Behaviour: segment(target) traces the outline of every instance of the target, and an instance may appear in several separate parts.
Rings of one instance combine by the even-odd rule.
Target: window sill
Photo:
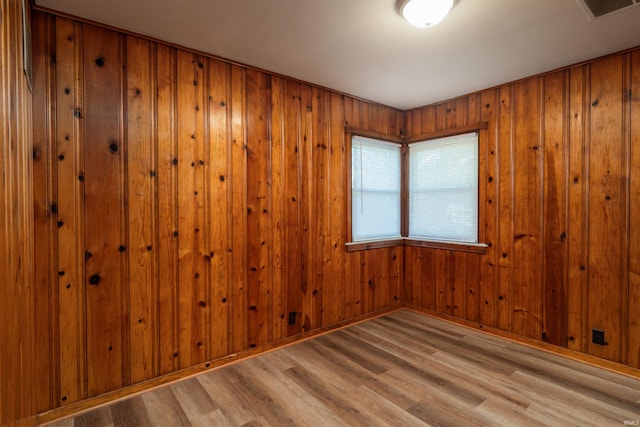
[[[400,237],[398,238],[384,239],[365,241],[349,242],[345,243],[347,252],[359,251],[363,250],[399,246],[404,246],[404,238]]]
[[[411,238],[403,237],[385,240],[377,240],[354,242],[350,242],[346,243],[346,248],[347,252],[351,252],[372,249],[399,246],[408,246],[447,250],[482,254],[486,253],[487,244],[481,243],[474,244],[470,243],[443,242],[437,241],[430,241]]]

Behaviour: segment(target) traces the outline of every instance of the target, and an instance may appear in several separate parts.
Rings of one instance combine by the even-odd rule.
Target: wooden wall
[[[22,3],[18,0],[1,0],[0,5],[0,98],[0,425],[33,425],[35,421],[31,397],[33,389],[32,375],[35,371],[33,339],[34,334],[32,265],[33,255],[33,229],[32,216],[33,208],[31,154],[32,156],[31,97],[23,69]]]
[[[34,156],[33,173],[35,253],[35,335],[38,351],[38,386],[34,390],[34,409],[40,412],[250,349],[265,348],[282,340],[404,303],[640,368],[640,116],[640,49],[403,113],[310,85],[89,24],[38,12],[34,13]],[[481,228],[489,247],[484,255],[407,246],[346,253],[344,243],[346,232],[345,125],[391,135],[434,132],[485,121],[489,124],[481,146]],[[31,183],[27,164],[2,158],[12,169],[0,202],[21,200],[4,220],[3,239],[28,254],[29,223],[14,226],[30,208],[19,186]],[[591,344],[591,328],[605,329],[608,346]],[[18,285],[28,283],[28,273],[15,263],[1,267],[18,273]],[[3,95],[15,83],[3,74]],[[0,304],[19,299],[29,306],[18,294],[3,298]],[[295,325],[288,325],[289,312],[297,313]],[[3,58],[11,54],[3,37]]]
[[[585,64],[407,112],[408,135],[454,128],[479,121],[488,121],[487,138],[481,149],[481,224],[489,245],[485,255],[410,247],[406,247],[404,295],[408,304],[562,346],[638,368],[640,362],[640,50],[617,54]],[[604,329],[608,346],[591,344],[591,328]]]
[[[103,28],[38,12],[34,13],[34,121],[35,264],[38,361],[37,411],[43,411],[252,348],[261,348],[289,337],[398,305],[402,282],[403,247],[352,253],[345,252],[346,167],[344,125],[398,136],[403,118],[402,112],[351,98],[316,87]],[[295,325],[288,325],[289,312],[297,313]]]

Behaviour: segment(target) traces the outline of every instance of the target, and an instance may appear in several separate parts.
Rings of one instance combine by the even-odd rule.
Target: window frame
[[[406,197],[405,172],[404,168],[405,158],[405,145],[402,138],[375,132],[351,128],[347,128],[346,132],[347,136],[346,140],[347,178],[346,182],[347,218],[347,236],[346,240],[347,250],[357,250],[396,246],[401,245],[404,238],[375,239],[373,240],[353,241],[352,224],[353,215],[352,214],[352,147],[353,137],[357,136],[374,139],[384,142],[401,145],[401,150],[400,154],[401,188],[400,196],[401,202],[401,223],[400,230],[401,236],[406,236],[404,232],[406,220],[403,208]]]
[[[347,251],[355,251],[396,246],[410,246],[476,253],[485,253],[488,246],[485,242],[485,229],[481,226],[485,217],[485,206],[484,197],[486,193],[487,129],[488,125],[487,121],[466,126],[434,132],[424,133],[409,137],[396,136],[354,128],[346,128],[346,158],[347,168],[346,191],[347,233],[345,246]],[[410,144],[459,135],[473,132],[478,132],[478,212],[477,243],[468,243],[448,241],[435,241],[408,237],[409,197],[409,163],[408,148]],[[400,200],[401,220],[401,238],[379,239],[353,242],[352,225],[352,143],[354,135],[396,144],[401,144],[401,163],[400,167],[401,175],[401,196]]]

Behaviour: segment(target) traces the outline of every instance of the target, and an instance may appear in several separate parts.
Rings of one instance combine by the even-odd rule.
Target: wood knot
[[[97,274],[95,274],[90,277],[89,282],[91,285],[95,285],[94,286],[99,284],[101,280],[101,277]]]
[[[104,58],[100,57],[98,57],[95,61],[96,66],[101,67],[105,66],[104,65]]]

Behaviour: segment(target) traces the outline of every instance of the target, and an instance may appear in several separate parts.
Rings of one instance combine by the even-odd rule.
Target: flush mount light
[[[435,25],[444,19],[452,8],[454,4],[454,0],[399,0],[397,4],[399,12],[408,22],[417,27],[429,27]]]

